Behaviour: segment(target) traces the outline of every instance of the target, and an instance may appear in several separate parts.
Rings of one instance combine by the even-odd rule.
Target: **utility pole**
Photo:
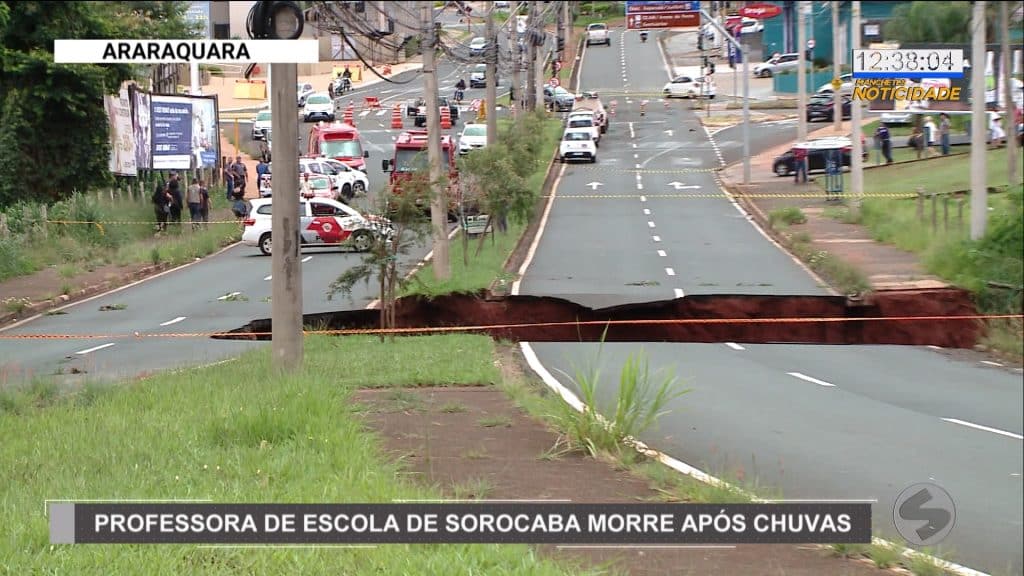
[[[537,83],[535,62],[537,57],[537,50],[536,43],[534,39],[537,33],[535,29],[537,23],[536,2],[531,1],[529,4],[529,11],[526,38],[528,53],[527,84],[525,96],[528,110],[532,111],[536,109],[536,83]]]
[[[987,222],[986,140],[987,118],[985,107],[985,77],[986,39],[985,14],[986,2],[980,0],[973,3],[971,23],[972,32],[971,71],[971,99],[972,103],[970,176],[971,186],[970,198],[971,222],[970,237],[975,240],[984,236]],[[1013,133],[1007,133],[1007,138],[1013,137]]]
[[[447,204],[446,183],[442,182],[442,159],[439,97],[435,57],[436,37],[432,13],[432,1],[421,1],[421,16],[424,28],[423,66],[422,70],[425,80],[425,104],[427,116],[429,180],[432,193],[430,209],[433,235],[433,267],[434,275],[437,280],[447,280],[450,276],[449,256],[447,230]],[[493,115],[493,109],[487,112]]]
[[[303,300],[300,249],[298,143],[298,125],[294,114],[296,100],[297,64],[272,64],[268,76],[274,76],[274,91],[271,95],[272,129],[280,148],[274,155],[278,165],[274,169],[274,203],[276,207],[272,212],[272,360],[274,367],[285,372],[300,369],[303,361]]]
[[[850,209],[852,214],[858,215],[863,196],[863,147],[861,141],[861,136],[863,132],[862,123],[862,102],[856,99],[851,102],[851,201]],[[859,0],[854,0],[851,4],[850,31],[851,43],[851,52],[861,48],[861,19],[860,4]]]
[[[533,99],[534,97],[535,107],[540,105],[543,109],[544,103],[543,90],[545,83],[544,79],[545,69],[545,59],[548,37],[546,32],[542,28],[540,33],[542,41],[542,45],[536,49],[534,63],[535,71],[534,75],[535,81]]]
[[[190,63],[190,95],[194,96],[198,95],[202,95],[200,65],[197,63]]]
[[[833,63],[833,75],[834,79],[838,79],[841,75],[841,60],[840,39],[842,35],[840,25],[839,13],[841,8],[841,2],[833,0],[830,3],[832,21]],[[842,130],[842,101],[841,90],[834,86],[833,96],[834,128],[837,132]]]
[[[1001,33],[1001,55],[1000,68],[1004,84],[1003,88],[1004,92],[1005,112],[1004,116],[1006,139],[1006,146],[1008,157],[1008,181],[1011,187],[1017,183],[1017,169],[1018,161],[1016,119],[1016,107],[1013,95],[1012,64],[1009,37],[1009,21],[1010,17],[1009,2],[1000,2]]]
[[[521,69],[522,55],[520,51],[517,28],[518,16],[518,9],[510,12],[508,23],[508,32],[511,58],[512,68],[512,76],[510,92],[510,104],[513,108],[513,119],[517,114],[522,107],[520,103],[524,102],[521,81]]]
[[[806,66],[806,9],[807,4],[806,0],[800,0],[798,4],[798,37],[797,41],[798,47],[797,89],[798,139],[801,143],[807,139],[807,132],[806,91],[807,87]]]
[[[496,143],[497,123],[496,125],[497,115],[495,110],[497,85],[498,38],[495,30],[494,19],[495,3],[492,1],[488,3],[486,17],[486,34],[487,42],[486,57],[487,67],[486,104],[487,146],[492,146]]]

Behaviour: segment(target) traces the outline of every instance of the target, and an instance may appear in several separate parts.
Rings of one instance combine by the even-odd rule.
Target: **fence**
[[[918,220],[924,225],[930,220],[932,234],[939,233],[939,206],[941,202],[942,222],[942,231],[948,233],[950,229],[950,204],[955,202],[955,231],[962,231],[964,226],[964,209],[965,199],[961,197],[951,198],[955,193],[926,193],[923,188],[917,188],[916,204]],[[926,215],[926,204],[930,204],[930,219]]]

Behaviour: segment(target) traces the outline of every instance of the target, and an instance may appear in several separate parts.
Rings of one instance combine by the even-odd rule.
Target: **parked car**
[[[609,47],[611,43],[610,32],[606,24],[602,23],[592,23],[587,28],[586,46],[589,46],[593,44],[603,44]]]
[[[834,117],[834,96],[831,92],[826,94],[816,94],[810,97],[807,104],[806,114],[808,123],[819,119],[827,121],[833,121]],[[845,120],[851,118],[852,104],[852,99],[850,95],[844,94],[839,94],[842,101],[842,118]]]
[[[272,118],[272,114],[269,109],[258,112],[253,120],[252,129],[252,140],[257,141],[266,139],[266,133],[271,130]]]
[[[913,122],[913,114],[909,112],[887,112],[880,115],[880,123],[887,125],[905,125]]]
[[[848,168],[851,164],[851,156],[852,144],[850,138],[837,137],[812,140],[806,143],[808,150],[808,172],[825,170],[826,164],[826,150],[840,148],[842,152],[842,165]],[[774,159],[773,166],[773,172],[778,176],[786,176],[794,174],[796,170],[795,154],[792,148]],[[862,158],[867,159],[868,151],[864,137],[862,135]]]
[[[305,105],[303,109],[303,116],[304,122],[311,122],[319,120],[330,122],[335,121],[335,105],[333,100],[325,93],[316,93],[307,97]]]
[[[377,238],[391,239],[393,227],[387,219],[371,215],[364,215],[344,204],[333,200],[320,198],[300,199],[299,204],[301,247],[348,247],[360,252],[371,250]],[[243,221],[242,244],[258,247],[264,255],[270,255],[272,251],[271,225],[272,221],[272,198],[249,200],[251,208],[248,218]]]
[[[347,202],[351,200],[356,194],[365,194],[368,187],[368,177],[361,171],[352,169],[342,170],[338,165],[348,167],[339,161],[331,161],[325,158],[305,158],[300,158],[299,167],[300,176],[307,173],[326,176],[331,178],[334,189],[338,192],[332,199],[342,199]]]
[[[755,66],[753,72],[756,77],[763,78],[769,78],[776,74],[789,70],[797,70],[799,59],[801,55],[797,53],[789,53],[775,56],[772,58]]]
[[[576,159],[583,159],[596,164],[597,156],[597,147],[591,130],[587,128],[569,128],[564,133],[560,144],[559,157],[562,162],[566,162]]]
[[[469,50],[470,56],[483,56],[487,47],[487,42],[486,38],[482,37],[474,37],[469,44]]]
[[[555,109],[560,112],[569,111],[575,106],[576,96],[560,86],[556,87],[545,85],[543,89],[544,99],[546,105],[554,105]]]
[[[747,17],[743,17],[741,21],[741,35],[747,35],[761,32],[765,29],[762,21],[757,19]]]
[[[839,77],[840,82],[842,83],[840,87],[840,93],[843,94],[852,93],[854,85],[852,74],[844,74]],[[818,88],[817,92],[818,94],[833,93],[833,88],[831,82],[824,84]]]
[[[666,84],[663,89],[663,93],[666,98],[676,97],[681,98],[700,98],[704,97],[712,99],[716,96],[716,87],[712,76],[702,76],[681,75],[676,77]]]
[[[458,146],[460,155],[464,155],[473,150],[485,147],[487,143],[487,125],[483,123],[471,123],[466,124],[459,138]]]
[[[581,111],[573,110],[568,116],[566,120],[566,125],[567,129],[590,129],[595,145],[599,147],[601,135],[600,127],[596,119],[594,112],[585,110]]]
[[[308,97],[316,92],[315,91],[311,83],[297,83],[297,104],[300,108],[304,106]]]

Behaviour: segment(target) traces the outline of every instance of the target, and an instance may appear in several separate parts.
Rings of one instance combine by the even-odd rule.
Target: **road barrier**
[[[364,100],[364,106],[366,110],[377,109],[377,110],[381,109],[381,104],[379,98],[375,96],[367,96]]]
[[[803,318],[795,317],[773,318],[690,318],[574,321],[453,326],[320,330],[303,331],[304,336],[317,335],[341,336],[354,335],[420,335],[440,333],[458,333],[555,327],[606,327],[620,325],[676,325],[725,324],[729,325],[744,324],[817,324],[840,323],[899,322],[920,322],[975,321],[1005,319],[1024,319],[1023,314],[974,315],[942,316],[862,317],[819,317]],[[273,332],[168,332],[150,333],[132,332],[134,333],[78,334],[14,334],[0,333],[0,340],[78,340],[101,339],[183,338],[216,338],[251,339],[271,337]]]
[[[355,126],[354,125],[354,105],[351,101],[344,110],[343,117],[343,123]]]
[[[396,104],[393,109],[391,121],[391,129],[403,129],[403,116],[400,104]]]
[[[446,130],[452,128],[451,116],[450,108],[447,106],[441,106],[440,109],[440,125],[441,129]]]

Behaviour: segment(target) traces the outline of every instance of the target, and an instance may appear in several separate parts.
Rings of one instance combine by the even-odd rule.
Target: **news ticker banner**
[[[393,544],[483,543],[632,545],[637,544],[744,544],[871,543],[871,503],[690,504],[457,503],[405,504],[270,504],[49,502],[50,540],[53,544],[230,544],[242,545],[275,544]]]
[[[54,46],[54,62],[62,64],[198,64],[295,63],[316,63],[320,61],[318,40],[312,39],[284,40],[101,40],[57,39]]]

